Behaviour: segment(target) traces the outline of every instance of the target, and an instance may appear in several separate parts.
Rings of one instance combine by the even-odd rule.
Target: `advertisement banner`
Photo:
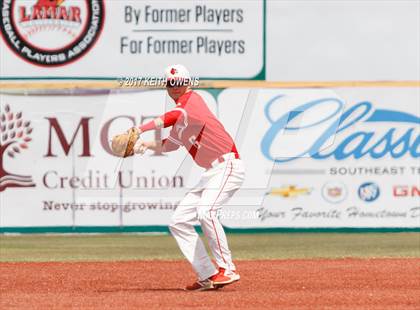
[[[420,135],[419,119],[420,94],[418,88],[339,88],[332,90],[284,90],[274,89],[258,90],[254,96],[253,121],[248,125],[256,135],[246,134],[247,147],[243,150],[251,152],[258,150],[255,160],[247,165],[251,179],[255,174],[254,169],[262,168],[270,180],[260,206],[241,207],[249,213],[258,212],[258,219],[240,220],[234,217],[224,219],[224,225],[232,228],[259,227],[401,227],[420,227]],[[221,122],[229,122],[240,109],[245,109],[236,98],[247,94],[247,90],[234,90],[228,89],[219,96]],[[227,207],[231,213],[238,208]],[[273,163],[272,169],[268,169],[267,163]]]
[[[0,9],[0,31],[2,38],[0,45],[1,63],[1,75],[3,79],[23,77],[28,78],[94,78],[159,77],[164,67],[170,65],[175,61],[191,68],[193,76],[211,78],[264,79],[264,50],[265,4],[264,0],[250,1],[237,0],[231,1],[209,0],[205,1],[153,1],[131,0],[127,1],[83,0],[3,0]]]
[[[235,140],[246,169],[246,178],[241,190],[235,194],[220,214],[224,225],[231,228],[308,228],[363,227],[367,228],[420,227],[420,149],[419,88],[339,88],[335,89],[245,89],[203,90],[198,91]],[[173,108],[174,104],[163,90],[82,96],[58,95],[48,96],[0,95],[0,227],[146,226],[167,225],[177,205],[187,191],[197,183],[203,170],[196,166],[185,150],[162,154],[148,151],[144,156],[135,156],[122,161],[110,153],[110,138],[136,124],[143,123]],[[160,139],[168,134],[167,130],[144,134],[143,139]]]

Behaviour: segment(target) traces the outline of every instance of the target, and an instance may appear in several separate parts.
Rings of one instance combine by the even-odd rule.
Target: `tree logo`
[[[31,140],[30,136],[33,130],[30,126],[31,125],[30,121],[25,121],[22,117],[22,112],[13,113],[11,110],[9,105],[5,105],[4,109],[0,109],[0,192],[4,191],[7,187],[35,187],[31,176],[24,176],[11,173],[6,170],[4,166],[4,160],[5,156],[13,158],[24,150],[28,148],[28,144]]]

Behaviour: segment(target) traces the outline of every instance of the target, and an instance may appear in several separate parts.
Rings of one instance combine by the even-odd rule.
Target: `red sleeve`
[[[159,117],[159,118],[162,122],[162,126],[157,126],[155,120],[153,120],[145,124],[139,126],[139,129],[143,132],[157,129],[163,127],[165,128],[174,125],[178,119],[178,118],[182,116],[182,112],[178,110],[172,110]]]
[[[162,120],[164,125],[163,127],[165,128],[171,126],[173,126],[176,122],[182,115],[182,112],[178,110],[173,110],[166,113],[160,117]]]
[[[176,150],[180,147],[180,145],[173,142],[168,139],[163,139],[162,142],[162,152],[170,152]]]
[[[153,130],[157,129],[154,120],[152,120],[145,124],[139,126],[139,129],[143,132],[150,131],[148,130]]]

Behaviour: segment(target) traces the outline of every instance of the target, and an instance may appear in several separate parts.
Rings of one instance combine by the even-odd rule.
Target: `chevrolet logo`
[[[268,195],[280,196],[285,198],[294,197],[302,195],[309,195],[313,189],[309,188],[304,188],[306,187],[299,188],[293,185],[288,186],[279,188],[274,188],[270,190],[267,194]]]

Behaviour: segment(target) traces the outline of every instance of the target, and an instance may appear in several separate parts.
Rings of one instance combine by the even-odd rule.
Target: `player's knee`
[[[177,223],[173,222],[172,222],[168,225],[170,232],[172,232],[177,229]]]
[[[212,218],[217,217],[217,213],[208,208],[202,207],[203,208],[199,208],[197,212],[197,218],[200,223],[207,220],[211,220]]]
[[[208,212],[201,212],[197,214],[197,218],[200,223],[201,223],[206,220],[209,219],[210,219],[209,214]]]
[[[176,219],[177,218],[172,218],[172,219],[169,225],[169,229],[172,234],[176,231],[178,231],[181,225],[181,222]]]

